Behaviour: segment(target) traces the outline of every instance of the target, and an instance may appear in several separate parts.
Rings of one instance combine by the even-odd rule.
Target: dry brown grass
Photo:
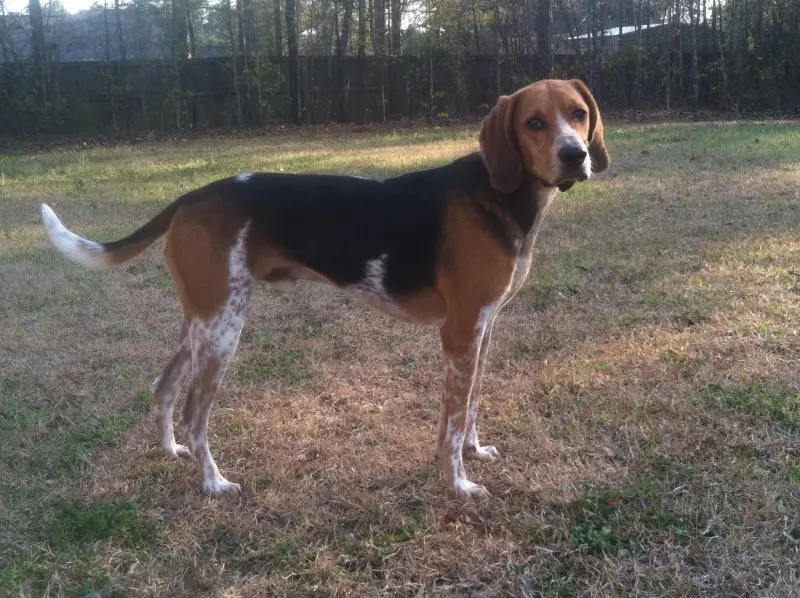
[[[800,585],[800,390],[798,326],[800,307],[800,134],[795,124],[610,126],[611,172],[558,198],[539,239],[530,280],[496,325],[480,417],[481,437],[502,449],[501,462],[468,464],[469,472],[494,494],[489,503],[462,504],[450,499],[432,457],[442,369],[436,331],[394,322],[323,288],[303,284],[292,294],[258,293],[240,347],[212,417],[211,446],[224,473],[246,489],[240,500],[214,500],[201,495],[198,476],[189,465],[163,458],[148,411],[146,387],[165,362],[180,330],[178,307],[157,250],[110,273],[90,273],[68,264],[47,246],[35,214],[44,194],[73,228],[109,238],[126,231],[155,211],[152,201],[222,173],[261,168],[387,173],[450,159],[474,146],[475,130],[401,133],[185,143],[0,159],[0,168],[17,174],[0,192],[0,362],[0,489],[0,591],[13,595],[225,596],[621,596],[797,596]]]

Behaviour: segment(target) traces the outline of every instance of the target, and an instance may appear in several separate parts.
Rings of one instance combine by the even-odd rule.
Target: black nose
[[[558,157],[565,166],[580,166],[586,158],[587,152],[582,147],[575,145],[567,146],[561,148],[558,153]]]

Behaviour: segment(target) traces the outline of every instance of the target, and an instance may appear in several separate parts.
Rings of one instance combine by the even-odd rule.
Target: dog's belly
[[[446,306],[443,298],[431,287],[415,293],[397,297],[386,295],[378,295],[358,289],[344,289],[348,294],[356,298],[359,302],[397,319],[413,323],[431,325],[439,325],[444,320],[446,313]]]
[[[401,293],[388,292],[385,285],[387,257],[383,256],[366,262],[363,277],[356,282],[349,284],[339,284],[323,274],[301,264],[295,264],[274,268],[263,279],[270,287],[282,291],[290,291],[295,287],[297,280],[307,280],[329,285],[341,290],[361,303],[395,318],[414,323],[429,324],[437,324],[444,320],[446,313],[446,306],[443,298],[431,285],[422,285],[416,289]]]

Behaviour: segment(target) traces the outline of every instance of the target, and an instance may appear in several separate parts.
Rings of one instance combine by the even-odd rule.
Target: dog
[[[163,448],[169,456],[194,460],[201,473],[203,490],[211,496],[236,495],[242,488],[221,475],[210,451],[207,434],[210,407],[237,346],[250,299],[259,280],[286,291],[301,279],[331,284],[395,318],[439,326],[446,367],[436,450],[451,490],[462,500],[489,496],[486,488],[467,479],[463,456],[492,461],[500,455],[495,446],[479,444],[476,426],[480,384],[496,316],[521,287],[530,267],[534,242],[548,207],[556,193],[609,167],[601,117],[595,99],[581,80],[541,80],[500,98],[480,126],[480,149],[444,166],[381,180],[336,175],[260,173],[242,173],[184,194],[130,236],[110,243],[95,243],[67,231],[49,205],[41,205],[41,216],[50,240],[68,259],[91,268],[108,268],[132,259],[166,233],[164,255],[182,306],[184,319],[179,345],[159,377],[152,383],[153,409]],[[186,378],[191,380],[180,420],[188,446],[175,443],[173,409]]]

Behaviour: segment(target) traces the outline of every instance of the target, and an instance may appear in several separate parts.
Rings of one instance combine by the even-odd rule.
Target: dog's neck
[[[476,153],[464,159],[478,162],[477,178],[470,179],[470,184],[474,184],[484,192],[470,194],[470,201],[483,222],[484,226],[506,250],[515,255],[520,256],[531,251],[535,238],[548,207],[556,193],[557,187],[547,185],[529,173],[524,173],[520,186],[512,193],[503,193],[492,187],[489,173],[480,154]]]
[[[557,191],[557,187],[547,186],[540,179],[533,177],[526,178],[518,191],[531,207],[531,212],[533,215],[533,219],[528,227],[520,229],[523,234],[523,240],[519,251],[520,255],[526,255],[531,252],[545,215]]]

